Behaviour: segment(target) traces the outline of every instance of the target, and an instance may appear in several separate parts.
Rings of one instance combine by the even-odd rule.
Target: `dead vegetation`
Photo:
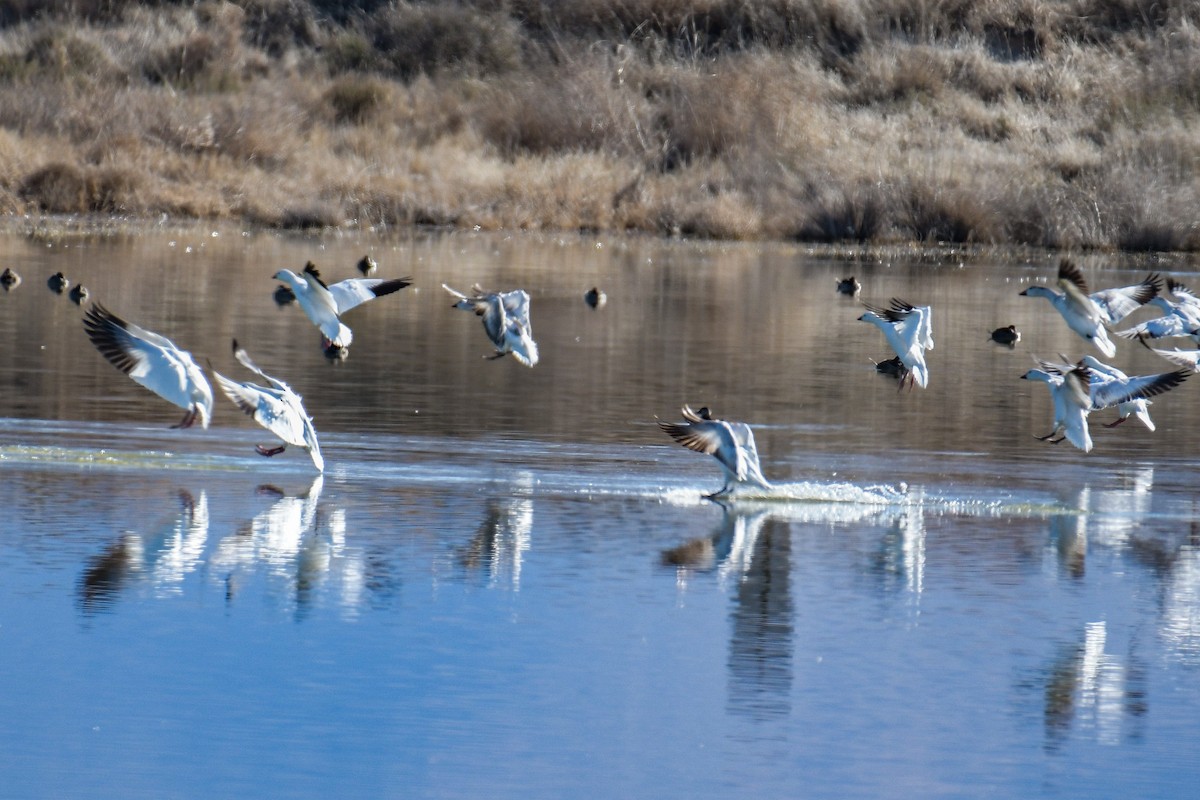
[[[629,230],[700,237],[866,243],[947,242],[1134,251],[1200,251],[1200,10],[1183,0],[597,0],[460,0],[456,2],[261,0],[144,3],[92,0],[53,4],[0,0],[0,207],[6,212],[226,218],[284,227],[447,225],[498,229]]]

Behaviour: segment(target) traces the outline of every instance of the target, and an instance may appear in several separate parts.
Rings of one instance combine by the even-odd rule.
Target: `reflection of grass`
[[[468,0],[446,3],[298,0],[142,4],[117,0],[77,0],[71,13],[40,15],[41,3],[0,0],[0,206],[3,210],[241,219],[287,227],[432,224],[497,229],[635,230],[702,237],[872,243],[930,241],[1139,250],[1200,250],[1200,12],[1181,0],[775,0],[640,0],[545,3]]]

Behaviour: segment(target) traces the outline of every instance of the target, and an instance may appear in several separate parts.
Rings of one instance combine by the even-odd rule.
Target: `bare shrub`
[[[368,18],[365,23],[366,33],[390,73],[404,80],[410,80],[420,74],[434,74],[449,71],[476,76],[496,75],[515,70],[521,63],[520,32],[515,20],[501,13],[467,9],[456,4],[424,5],[401,2]]]
[[[47,165],[38,169],[26,176],[19,190],[20,196],[40,209],[52,213],[83,213],[89,210],[89,194],[88,177],[82,170],[72,164],[59,162]]]
[[[802,240],[829,242],[850,241],[865,243],[877,238],[884,230],[887,214],[885,200],[878,188],[872,185],[860,185],[826,192],[813,205],[797,235]]]
[[[334,81],[325,92],[324,97],[331,111],[333,120],[338,123],[346,123],[359,124],[369,119],[388,97],[388,86],[376,78],[352,75],[342,77]]]
[[[954,243],[991,242],[998,240],[1002,226],[993,213],[979,202],[972,193],[951,186],[926,183],[914,178],[900,189],[900,223],[917,241]]]

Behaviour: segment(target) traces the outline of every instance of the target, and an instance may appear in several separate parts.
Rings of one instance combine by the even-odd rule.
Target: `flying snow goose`
[[[352,343],[352,332],[340,319],[341,315],[369,300],[395,292],[411,284],[410,278],[390,279],[360,278],[348,279],[329,285],[325,284],[314,264],[310,260],[301,274],[282,268],[273,276],[290,288],[303,311],[321,331],[323,348],[327,353],[344,351]]]
[[[1147,348],[1161,357],[1173,363],[1186,368],[1194,372],[1200,372],[1200,350],[1181,350],[1177,348],[1170,350],[1159,349],[1150,347],[1147,343]],[[1141,340],[1145,345],[1145,339]]]
[[[510,353],[517,361],[532,368],[539,360],[538,347],[533,338],[529,314],[530,296],[520,289],[507,292],[486,292],[476,285],[472,288],[474,295],[468,296],[442,283],[444,289],[458,300],[451,307],[472,312],[481,317],[484,329],[497,352],[488,358],[496,359]]]
[[[725,477],[725,482],[722,488],[707,497],[715,497],[731,493],[736,487],[748,485],[763,488],[771,488],[770,484],[762,474],[753,433],[749,424],[719,420],[712,417],[708,407],[703,407],[697,412],[685,405],[681,411],[685,423],[658,422],[659,427],[677,442],[689,449],[714,456],[721,466]]]
[[[1125,338],[1149,339],[1184,337],[1190,338],[1200,344],[1200,300],[1185,286],[1168,277],[1167,288],[1171,298],[1160,296],[1154,298],[1149,302],[1163,311],[1162,315],[1116,333]]]
[[[272,448],[256,445],[256,450],[260,455],[270,457],[283,452],[288,444],[304,448],[309,454],[318,471],[323,472],[324,464],[315,430],[299,396],[285,383],[266,374],[251,360],[245,350],[234,339],[233,350],[235,359],[270,385],[265,387],[252,383],[234,381],[214,372],[218,384],[228,398],[263,427],[285,443]]]
[[[1074,365],[1039,361],[1040,369],[1029,370],[1022,378],[1040,380],[1048,384],[1054,401],[1055,417],[1054,429],[1048,434],[1036,438],[1059,442],[1051,438],[1061,431],[1068,440],[1085,452],[1090,451],[1092,443],[1087,424],[1087,415],[1092,411],[1116,406],[1120,410],[1123,405],[1155,396],[1178,386],[1187,378],[1189,372],[1185,369],[1145,376],[1119,377],[1114,373],[1125,375],[1118,370],[1088,357]],[[1153,422],[1138,416],[1153,431]],[[1089,365],[1089,360],[1102,368],[1098,370]],[[1135,411],[1122,412],[1122,419]]]
[[[1104,363],[1089,355],[1083,357],[1080,363],[1089,369],[1091,376],[1089,387],[1089,395],[1092,400],[1093,410],[1100,410],[1112,406],[1108,398],[1126,393],[1134,386],[1135,381],[1139,382],[1145,379],[1163,379],[1167,375],[1174,375],[1178,373],[1167,373],[1135,379],[1131,378],[1120,369]],[[1110,428],[1119,425],[1132,415],[1151,431],[1155,431],[1156,427],[1149,414],[1148,405],[1152,402],[1142,395],[1115,403],[1119,416],[1116,421],[1104,425]],[[1165,391],[1179,383],[1175,383],[1160,390]],[[1183,371],[1182,376],[1186,377],[1187,371]],[[1183,382],[1181,376],[1177,382]]]
[[[174,428],[189,428],[198,417],[203,428],[207,428],[212,414],[213,396],[211,386],[189,352],[179,349],[169,339],[131,324],[96,302],[84,314],[83,324],[88,337],[106,359],[136,382],[168,401],[186,410],[185,416]]]
[[[890,345],[908,372],[902,384],[906,381],[911,385],[913,381],[923,388],[928,385],[929,375],[923,352],[934,347],[931,329],[931,306],[915,306],[898,299],[893,299],[887,309],[866,305],[867,311],[857,319],[872,323],[881,329]]]
[[[1071,260],[1065,258],[1060,261],[1057,280],[1061,293],[1049,287],[1038,285],[1030,287],[1020,293],[1024,296],[1045,297],[1061,315],[1069,327],[1079,335],[1092,342],[1108,357],[1113,357],[1116,352],[1115,346],[1109,338],[1105,326],[1111,315],[1125,308],[1127,304],[1117,299],[1117,294],[1102,301],[1089,294],[1086,283],[1081,273]],[[1144,282],[1140,294],[1129,296],[1131,300],[1144,296],[1151,290]],[[1153,284],[1153,293],[1142,302],[1147,302],[1157,294],[1157,284]]]

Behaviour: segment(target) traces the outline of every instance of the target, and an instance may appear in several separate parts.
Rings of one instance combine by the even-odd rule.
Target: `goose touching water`
[[[720,464],[725,477],[723,488],[705,497],[713,498],[732,493],[737,487],[748,486],[769,489],[771,485],[762,474],[757,450],[752,430],[748,424],[715,419],[707,407],[702,407],[698,412],[685,405],[680,411],[686,422],[680,423],[658,422],[659,427],[681,445],[694,451],[712,455]]]
[[[930,306],[915,306],[898,299],[893,299],[887,309],[866,305],[867,311],[858,319],[878,326],[908,373],[901,378],[901,386],[916,384],[923,388],[928,386],[929,373],[924,354],[925,350],[934,348],[931,324],[932,312]]]
[[[96,303],[90,306],[84,315],[83,324],[88,337],[106,359],[136,382],[168,401],[186,410],[185,416],[174,428],[188,428],[199,418],[202,428],[207,428],[212,414],[213,396],[211,387],[203,372],[188,352],[180,349],[168,339],[130,323]]]
[[[264,428],[282,440],[283,444],[272,448],[256,445],[256,452],[263,456],[270,457],[283,452],[288,444],[303,448],[307,451],[318,471],[323,473],[324,463],[313,424],[302,403],[302,399],[287,384],[264,373],[249,357],[245,350],[233,340],[233,354],[241,364],[267,382],[268,386],[260,386],[254,383],[238,382],[214,372],[218,385],[229,399]]]
[[[411,285],[410,278],[390,279],[361,278],[349,279],[328,285],[322,280],[316,266],[310,260],[301,274],[282,268],[273,277],[290,288],[301,308],[308,317],[321,331],[323,348],[328,354],[341,352],[350,346],[353,338],[352,332],[340,319],[341,315],[370,300],[390,294]]]
[[[442,283],[443,288],[457,299],[452,308],[470,311],[481,317],[484,329],[497,352],[489,358],[497,359],[509,354],[525,366],[534,367],[539,359],[538,346],[533,338],[529,314],[530,298],[527,292],[520,289],[507,292],[484,292],[478,284],[472,288],[474,295],[468,296]]]

